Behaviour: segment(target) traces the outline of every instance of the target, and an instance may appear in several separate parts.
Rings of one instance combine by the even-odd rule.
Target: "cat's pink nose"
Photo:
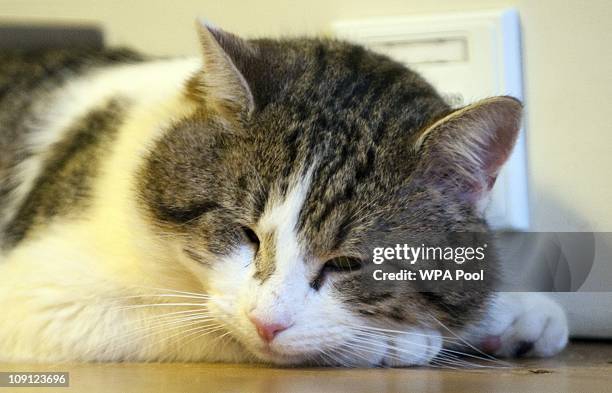
[[[249,316],[249,318],[254,325],[256,329],[259,336],[267,343],[271,342],[277,334],[287,329],[291,325],[280,323],[271,323],[265,322],[257,318],[258,317]]]

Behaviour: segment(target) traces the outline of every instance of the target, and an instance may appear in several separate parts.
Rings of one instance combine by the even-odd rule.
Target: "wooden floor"
[[[512,368],[458,370],[417,368],[401,369],[290,369],[269,368],[246,365],[190,364],[90,364],[68,365],[12,365],[0,364],[0,371],[70,371],[70,388],[21,388],[9,390],[19,392],[84,392],[88,393],[105,392],[182,392],[260,392],[265,393],[288,392],[296,393],[319,392],[448,392],[612,392],[612,343],[584,342],[575,342],[561,355],[553,359],[513,362]],[[5,388],[0,388],[0,392],[9,391]]]

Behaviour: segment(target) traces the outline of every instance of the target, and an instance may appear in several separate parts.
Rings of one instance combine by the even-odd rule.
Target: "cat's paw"
[[[438,354],[442,348],[442,339],[439,333],[431,330],[412,329],[406,332],[398,334],[388,340],[386,354],[381,363],[382,366],[393,367],[401,367],[425,365],[429,363]]]
[[[501,293],[495,306],[495,310],[492,314],[493,320],[489,327],[487,334],[481,341],[482,349],[497,356],[504,357],[545,357],[552,356],[560,352],[566,345],[568,341],[568,326],[565,313],[561,307],[551,299],[541,294],[535,293]]]

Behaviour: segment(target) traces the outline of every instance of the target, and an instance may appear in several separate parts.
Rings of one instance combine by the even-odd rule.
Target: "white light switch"
[[[461,106],[486,97],[497,95],[510,95],[522,100],[522,78],[519,17],[515,9],[504,10],[419,16],[395,17],[350,21],[338,21],[332,25],[333,33],[338,37],[361,43],[376,51],[386,54],[416,70],[438,89],[453,106]],[[487,210],[487,217],[492,226],[499,229],[527,230],[529,225],[525,140],[525,132],[523,128],[514,151],[498,178],[493,190],[491,202]]]

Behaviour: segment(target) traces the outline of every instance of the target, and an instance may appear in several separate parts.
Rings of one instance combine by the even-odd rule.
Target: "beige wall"
[[[61,0],[44,2],[35,0],[0,0],[0,16],[8,18],[91,21],[99,22],[104,28],[110,43],[129,45],[154,54],[192,54],[198,51],[192,22],[196,16],[201,16],[228,30],[247,36],[316,33],[325,32],[333,20],[366,17],[480,9],[517,6],[522,19],[524,51],[531,205],[533,229],[582,230],[612,230],[612,210],[608,207],[612,196],[612,129],[609,118],[612,93],[612,29],[609,21],[612,17],[612,4],[607,1],[543,1],[449,0],[432,2],[411,0],[314,0],[288,1],[269,0],[251,1],[223,0],[156,1],[148,0],[121,1]]]

